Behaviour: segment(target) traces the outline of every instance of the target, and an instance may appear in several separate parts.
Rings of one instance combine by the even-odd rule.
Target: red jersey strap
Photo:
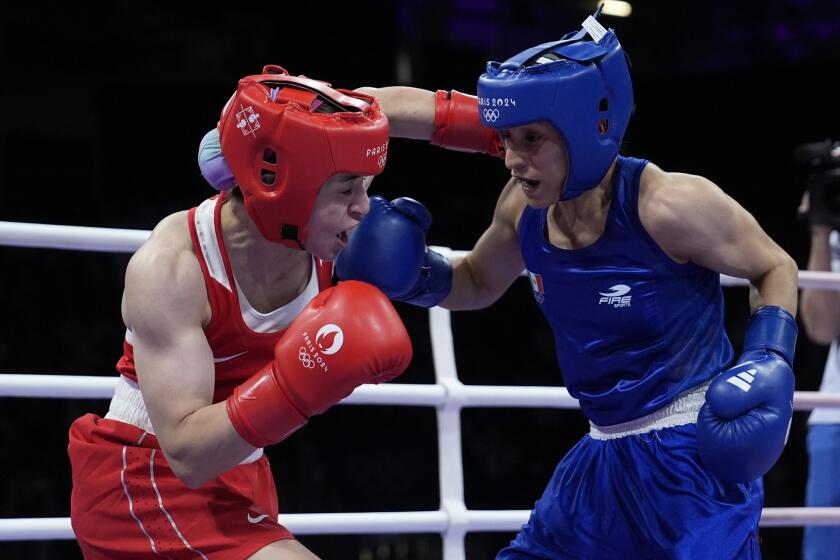
[[[319,291],[324,291],[333,285],[333,261],[323,261],[315,256],[314,258],[319,286]]]

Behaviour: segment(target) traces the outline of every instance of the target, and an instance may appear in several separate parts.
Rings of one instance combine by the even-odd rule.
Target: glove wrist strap
[[[269,365],[259,372],[235,388],[226,401],[226,410],[235,430],[247,442],[255,447],[261,447],[281,441],[293,433],[307,422],[307,418],[294,406],[277,383],[272,371],[273,366]]]
[[[792,368],[798,330],[794,317],[784,308],[777,306],[765,306],[758,309],[751,318],[746,330],[743,352],[759,349],[769,349],[781,355]]]
[[[395,299],[423,307],[434,307],[447,297],[451,290],[453,273],[449,260],[444,256],[436,252],[427,249],[424,263],[417,282],[413,288],[406,294]]]

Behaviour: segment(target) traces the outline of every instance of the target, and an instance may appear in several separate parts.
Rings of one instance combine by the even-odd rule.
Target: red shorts
[[[174,475],[154,436],[132,425],[87,414],[74,422],[70,430],[68,451],[72,468],[71,523],[84,556],[87,560],[114,559],[245,559],[273,541],[294,538],[285,527],[277,523],[278,505],[276,490],[268,461],[264,455],[255,462],[237,466],[196,489],[189,489]]]

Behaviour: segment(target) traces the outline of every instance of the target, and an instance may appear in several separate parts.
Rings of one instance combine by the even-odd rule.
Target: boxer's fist
[[[479,110],[477,97],[461,93],[454,90],[450,91],[438,90],[435,97],[435,107],[434,132],[430,142],[434,145],[457,151],[480,152],[502,158],[504,157],[504,149],[498,132],[483,125],[479,117]]]
[[[796,324],[792,316],[780,307],[763,307],[754,315],[748,328],[744,353],[739,359],[737,365],[723,372],[711,384],[706,395],[706,401],[699,414],[697,425],[698,451],[705,466],[719,479],[733,482],[747,482],[763,476],[773,465],[780,455],[787,440],[793,411],[794,377],[791,367],[796,336]]]
[[[308,417],[322,412],[349,395],[361,384],[386,382],[401,374],[408,366],[412,353],[410,340],[403,324],[387,297],[377,288],[361,282],[348,281],[322,292],[309,303],[287,329],[275,346],[275,360],[235,389],[226,402],[228,414],[237,432],[252,445],[259,447],[282,440],[303,425]]]
[[[392,299],[426,307],[437,305],[450,292],[452,280],[452,270],[447,258],[426,248],[425,235],[431,223],[431,216],[426,208],[418,201],[408,198],[400,198],[390,202],[381,197],[375,196],[370,198],[370,211],[356,228],[345,247],[336,260],[336,272],[341,279],[356,279],[373,284],[381,289]]]

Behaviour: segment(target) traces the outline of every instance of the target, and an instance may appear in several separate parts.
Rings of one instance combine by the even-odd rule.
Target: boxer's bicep
[[[149,417],[165,451],[175,451],[181,439],[176,433],[184,418],[201,408],[212,403],[215,380],[213,356],[202,328],[202,304],[206,304],[200,271],[184,270],[193,263],[164,253],[150,254],[141,252],[133,257],[126,274],[126,288],[124,298],[124,318],[130,332],[137,377]]]

